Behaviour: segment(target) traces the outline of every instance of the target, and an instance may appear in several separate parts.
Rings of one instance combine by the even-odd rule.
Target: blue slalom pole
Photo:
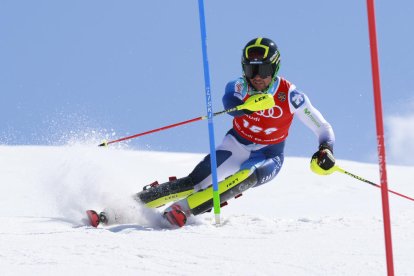
[[[210,145],[211,169],[213,189],[213,197],[215,220],[215,224],[220,224],[220,197],[218,189],[217,172],[217,167],[215,145],[213,115],[212,100],[210,86],[209,65],[207,56],[206,29],[204,9],[204,0],[198,0],[199,8],[199,14],[200,22],[201,38],[203,57],[204,72],[205,86],[206,102],[208,122],[209,138]]]

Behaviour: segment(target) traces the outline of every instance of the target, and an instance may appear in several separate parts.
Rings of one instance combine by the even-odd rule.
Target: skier
[[[244,191],[252,187],[257,187],[272,180],[279,172],[283,164],[285,143],[294,114],[317,135],[319,148],[311,158],[311,169],[320,174],[329,174],[335,163],[335,159],[333,155],[334,133],[331,126],[311,103],[308,97],[287,80],[277,75],[280,64],[280,54],[277,46],[271,39],[259,37],[249,41],[243,49],[241,61],[243,75],[227,84],[223,98],[223,103],[226,110],[239,106],[247,102],[254,104],[264,96],[271,97],[274,103],[273,107],[253,112],[247,108],[228,113],[233,117],[233,127],[228,131],[220,145],[216,148],[217,164],[217,173],[219,184],[220,198],[223,205],[231,197],[237,197]],[[171,178],[168,182],[161,184],[154,182],[135,195],[136,199],[150,207],[159,207],[168,203],[175,202],[165,210],[162,215],[172,224],[180,227],[185,225],[188,216],[201,214],[211,209],[213,205],[211,185],[212,181],[211,174],[210,155],[207,155],[193,170],[188,176],[179,179]],[[99,220],[106,223],[105,212],[101,212]]]

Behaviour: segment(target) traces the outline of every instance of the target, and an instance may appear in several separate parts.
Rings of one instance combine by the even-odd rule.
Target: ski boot
[[[157,208],[166,204],[173,201],[176,201],[189,195],[194,192],[194,184],[191,178],[187,176],[182,178],[170,177],[168,182],[160,184],[156,181],[150,184],[145,186],[141,192],[135,194],[134,198],[138,201],[146,205],[151,208]]]
[[[100,223],[106,224],[108,223],[108,219],[105,212],[100,212],[99,215],[96,211],[92,210],[87,210],[86,212],[89,219],[90,225],[96,228]]]
[[[186,214],[185,213],[178,204],[174,204],[168,208],[164,211],[163,217],[172,225],[179,226],[177,227],[182,227],[186,224],[187,218]]]

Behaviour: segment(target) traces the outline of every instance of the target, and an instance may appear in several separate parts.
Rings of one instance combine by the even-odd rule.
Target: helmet
[[[280,53],[276,44],[271,39],[259,37],[252,40],[247,43],[243,50],[242,57],[241,61],[244,75],[247,79],[255,77],[258,73],[263,79],[269,76],[275,77],[279,69],[280,61]]]

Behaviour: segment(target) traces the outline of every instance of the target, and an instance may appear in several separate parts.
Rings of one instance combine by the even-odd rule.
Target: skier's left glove
[[[314,153],[311,159],[311,163],[310,166],[312,171],[317,174],[322,175],[328,175],[334,172],[335,170],[335,159],[333,155],[332,147],[328,145],[324,144],[321,144],[318,151]]]

